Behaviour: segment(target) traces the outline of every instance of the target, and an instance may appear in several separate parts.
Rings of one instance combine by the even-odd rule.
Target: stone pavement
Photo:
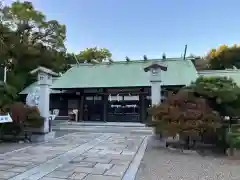
[[[0,155],[0,179],[19,180],[79,180],[117,180],[134,179],[135,173],[137,172],[138,166],[144,153],[146,145],[146,137],[143,135],[138,135],[114,133],[88,133],[76,132],[78,133],[69,134],[49,142],[25,148],[21,150],[6,154]]]

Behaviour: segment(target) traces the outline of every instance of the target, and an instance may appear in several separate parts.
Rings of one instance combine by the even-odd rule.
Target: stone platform
[[[19,180],[62,180],[66,179],[87,180],[133,180],[145,150],[147,141],[147,137],[143,135],[138,135],[118,133],[84,133],[78,132],[76,133],[70,134],[48,142],[40,144],[36,146],[32,146],[10,153],[0,155],[0,179]]]
[[[55,131],[77,131],[81,132],[110,133],[126,133],[139,134],[152,135],[153,133],[153,128],[149,127],[146,127],[144,124],[140,123],[132,123],[112,122],[103,123],[105,122],[59,122],[55,121],[53,124],[52,129]]]
[[[52,140],[55,138],[55,132],[53,131],[45,134],[42,133],[42,134],[37,133],[39,134],[33,134],[31,137],[31,142],[37,143],[40,142],[44,142]]]

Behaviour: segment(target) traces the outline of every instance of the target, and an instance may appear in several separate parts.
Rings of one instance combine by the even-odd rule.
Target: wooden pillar
[[[62,100],[64,104],[63,106],[64,112],[64,116],[68,116],[68,99],[69,99],[68,95],[64,95],[63,98],[63,100]]]
[[[103,97],[103,121],[106,122],[107,122],[108,116],[108,96],[109,95],[105,94],[101,97]]]
[[[84,107],[84,103],[85,97],[83,91],[80,93],[80,99],[79,110],[78,121],[83,121],[83,115]]]
[[[144,94],[140,94],[139,96],[140,108],[140,120],[143,124],[146,120],[146,110],[147,112],[146,104],[145,100],[146,98]]]

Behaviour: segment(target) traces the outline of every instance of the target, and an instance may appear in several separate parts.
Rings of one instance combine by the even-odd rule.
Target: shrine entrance
[[[94,95],[87,95],[89,96],[85,96],[83,111],[83,120],[86,121],[103,121],[103,105],[102,96]]]
[[[137,95],[133,96],[129,95],[119,95],[115,96],[109,96],[108,103],[108,117],[107,121],[112,122],[140,122],[140,107],[139,96]]]

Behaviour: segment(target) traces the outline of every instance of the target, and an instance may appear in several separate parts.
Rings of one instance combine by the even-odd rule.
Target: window
[[[93,100],[93,96],[86,96],[85,99],[88,100]]]
[[[94,100],[97,101],[98,100],[102,100],[102,96],[94,96]]]
[[[124,100],[134,100],[138,101],[139,100],[139,96],[124,96]]]
[[[102,100],[102,97],[100,96],[86,96],[85,99],[91,101],[93,100],[96,101]]]
[[[123,96],[113,96],[109,95],[108,100],[111,101],[122,101],[123,100]]]

